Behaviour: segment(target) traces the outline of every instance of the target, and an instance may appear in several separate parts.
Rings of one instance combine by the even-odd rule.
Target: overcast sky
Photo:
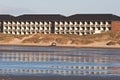
[[[68,16],[74,14],[81,14],[86,13],[84,14],[95,13],[110,13],[115,14],[120,16],[120,0],[1,0],[0,3],[0,14],[10,14],[14,15],[31,14],[60,14]]]

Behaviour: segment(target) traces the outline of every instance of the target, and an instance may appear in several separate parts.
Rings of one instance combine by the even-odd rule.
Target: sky
[[[120,17],[120,0],[1,0],[0,3],[0,14],[10,14],[16,16],[24,14],[61,14],[67,16],[69,16],[75,14],[102,14],[100,13],[105,14],[103,13],[108,14],[112,14],[119,15]]]

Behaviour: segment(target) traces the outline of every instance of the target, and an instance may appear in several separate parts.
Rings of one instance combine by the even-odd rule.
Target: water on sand
[[[0,46],[0,75],[15,75],[19,76],[20,75],[25,76],[23,75],[31,76],[29,75],[38,76],[120,76],[120,49],[109,49],[91,48],[74,48],[56,47],[46,47],[28,46]]]

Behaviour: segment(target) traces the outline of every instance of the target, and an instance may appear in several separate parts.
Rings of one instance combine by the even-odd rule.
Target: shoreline
[[[38,76],[0,76],[0,80],[75,80],[73,79],[78,80],[119,80],[120,78],[120,76],[50,76],[52,77],[48,76],[43,77],[42,75],[42,77]]]
[[[4,43],[0,43],[0,46],[19,46],[32,47],[57,47],[70,48],[94,48],[107,49],[120,49],[120,46],[96,46],[82,45],[66,45],[64,44],[65,45],[60,44],[55,46],[52,46],[48,44],[43,45],[35,44],[29,44],[31,43],[23,44],[25,43],[21,44],[12,44]]]

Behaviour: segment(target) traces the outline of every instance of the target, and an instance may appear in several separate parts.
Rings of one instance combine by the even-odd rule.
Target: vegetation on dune
[[[106,44],[107,45],[116,45],[118,43],[115,41],[111,41]]]
[[[115,41],[111,40],[113,41],[109,41],[106,45],[120,45],[120,40]]]
[[[70,39],[64,38],[56,38],[55,42],[61,44],[67,44],[69,40]]]
[[[23,39],[25,37],[30,36],[28,35],[12,35],[13,37],[19,39]]]
[[[8,34],[4,34],[0,33],[0,41],[4,42],[8,42],[13,40],[15,38],[13,36]]]
[[[36,34],[34,35],[30,38],[28,38],[22,41],[24,43],[48,43],[54,40],[52,39],[54,38],[50,38],[43,34]]]
[[[22,41],[24,43],[39,43],[39,38],[35,37],[31,37],[33,38],[29,38]]]
[[[120,32],[114,32],[110,31],[108,32],[101,33],[99,34],[88,35],[82,36],[78,35],[64,34],[55,35],[57,34],[36,34],[31,38],[30,39],[32,41],[35,43],[43,42],[44,43],[49,43],[54,41],[59,44],[68,44],[66,43],[79,45],[82,44],[88,44],[96,42],[109,41],[113,41],[106,44],[107,45],[111,44],[115,45],[112,43],[119,44],[120,46]],[[23,40],[29,42],[29,39],[27,39],[25,40]]]
[[[2,34],[1,32],[0,37],[0,41],[2,41],[6,42],[11,41],[15,38],[22,40],[23,39],[22,43],[43,43],[50,44],[52,42],[56,42],[58,44],[74,44],[78,45],[82,44],[80,45],[93,43],[96,42],[100,42],[107,41],[109,42],[105,45],[116,45],[116,44],[120,45],[120,32],[116,32],[108,31],[110,32],[106,32],[98,34],[88,35],[82,36],[78,35],[64,34],[40,34],[24,35],[16,35]],[[32,36],[30,37],[27,36]],[[25,38],[26,37],[28,38]]]

